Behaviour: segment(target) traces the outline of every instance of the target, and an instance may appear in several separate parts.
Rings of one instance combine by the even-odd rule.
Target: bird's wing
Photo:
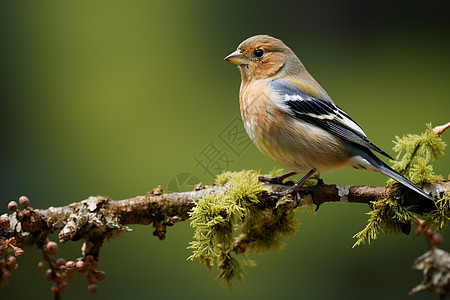
[[[321,128],[341,138],[354,143],[378,152],[391,159],[393,158],[368,140],[364,132],[357,123],[350,118],[345,112],[340,109],[332,102],[317,97],[318,93],[311,93],[306,89],[301,90],[298,79],[292,80],[282,78],[270,81],[271,88],[278,93],[283,105],[294,118],[305,121],[311,124]],[[317,91],[309,82],[303,82],[300,86],[306,85]]]

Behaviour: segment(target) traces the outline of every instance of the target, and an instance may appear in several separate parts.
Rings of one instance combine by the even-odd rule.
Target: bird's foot
[[[290,188],[286,190],[277,192],[273,192],[271,193],[275,195],[286,196],[290,196],[296,199],[296,203],[297,203],[295,207],[297,207],[300,205],[303,198],[301,195],[301,191],[305,192],[307,189],[299,185],[295,185]],[[318,211],[320,204],[321,203],[316,203],[313,198],[314,203],[316,206],[315,211]]]
[[[291,195],[296,199],[299,205],[302,199],[300,192],[302,189],[303,184],[305,183],[307,179],[311,177],[315,172],[317,170],[313,169],[309,172],[300,180],[290,188],[286,190],[278,192],[273,192],[273,194],[278,195],[284,196]],[[316,207],[315,211],[319,210],[319,204],[315,203]],[[293,175],[296,173],[292,172],[290,173],[295,173],[291,175]],[[286,173],[285,175],[281,175],[283,176],[287,175]],[[286,178],[285,176],[283,179]]]
[[[300,202],[302,198],[300,194],[301,186],[300,186],[295,185],[290,188],[286,190],[277,192],[273,192],[273,194],[282,196],[286,196],[290,195],[296,199]]]
[[[279,176],[273,177],[269,177],[259,176],[258,178],[260,182],[275,184],[283,184],[283,180],[287,178],[296,174],[298,174],[295,172],[290,172]]]

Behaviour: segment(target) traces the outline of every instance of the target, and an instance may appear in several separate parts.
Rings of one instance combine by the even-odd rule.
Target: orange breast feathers
[[[342,141],[323,129],[300,122],[291,116],[282,109],[282,100],[268,85],[269,80],[256,80],[243,83],[240,90],[240,106],[242,119],[246,130],[251,140],[261,152],[283,167],[300,173],[309,171],[313,168],[323,172],[327,172],[344,167],[348,164],[348,154]]]

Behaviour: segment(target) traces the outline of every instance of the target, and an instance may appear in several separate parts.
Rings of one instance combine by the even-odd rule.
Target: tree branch
[[[136,224],[146,225],[152,223],[155,227],[154,235],[164,240],[166,227],[185,220],[189,218],[189,211],[194,207],[196,202],[206,195],[215,194],[220,194],[227,190],[227,185],[220,186],[215,185],[207,187],[201,187],[197,186],[195,191],[164,194],[161,188],[156,188],[144,195],[122,200],[114,201],[105,196],[93,196],[83,201],[60,207],[51,207],[47,209],[34,209],[27,207],[22,212],[16,211],[10,215],[10,227],[6,230],[2,230],[0,237],[5,239],[13,237],[17,238],[17,246],[34,244],[41,248],[46,236],[58,230],[60,242],[84,239],[92,242],[85,247],[83,255],[91,254],[98,257],[98,251],[94,251],[96,241],[101,238],[100,246],[104,238],[112,238],[120,234],[124,230],[128,230],[127,225]],[[301,191],[302,200],[291,199],[283,202],[282,196],[270,193],[290,188],[286,185],[266,184],[267,192],[259,193],[260,207],[278,207],[282,206],[291,209],[304,204],[313,204],[320,205],[327,202],[369,203],[385,197],[390,192],[389,188],[383,187],[328,185],[323,184],[311,187],[304,187]],[[450,190],[450,182],[446,181],[435,184],[429,184],[423,189],[437,193]],[[420,195],[410,192],[408,200],[412,203],[427,203]]]

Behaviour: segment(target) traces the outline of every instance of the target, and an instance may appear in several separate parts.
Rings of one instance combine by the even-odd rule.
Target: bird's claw
[[[298,207],[300,204],[302,200],[302,198],[300,194],[300,190],[299,188],[294,186],[286,190],[277,192],[273,192],[273,194],[281,196],[291,196],[298,201],[295,202],[297,203],[296,207]]]
[[[272,194],[283,196],[287,196],[290,195],[297,200],[296,203],[297,203],[296,207],[298,207],[303,199],[300,193],[300,190],[303,188],[300,186],[294,186],[286,190],[277,192],[272,192]],[[317,212],[320,206],[320,203],[317,203],[313,200],[316,207],[314,211]]]

